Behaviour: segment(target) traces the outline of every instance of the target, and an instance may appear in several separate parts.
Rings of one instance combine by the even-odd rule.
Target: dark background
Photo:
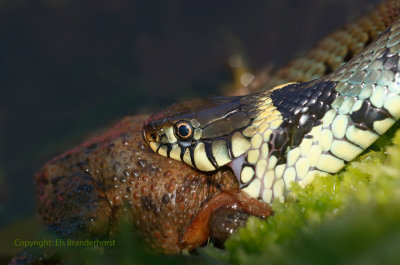
[[[347,0],[302,1],[292,0],[240,1],[236,0],[170,1],[151,1],[47,0],[39,1],[17,0],[0,0],[0,227],[35,213],[35,201],[33,183],[33,176],[47,160],[79,143],[89,135],[127,115],[154,112],[176,101],[200,96],[218,95],[221,87],[233,79],[227,62],[229,57],[236,52],[243,55],[251,69],[256,70],[271,63],[277,67],[310,48],[317,40],[372,8],[375,1]]]

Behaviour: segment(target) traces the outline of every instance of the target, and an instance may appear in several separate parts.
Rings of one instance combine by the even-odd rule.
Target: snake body
[[[245,96],[215,98],[209,101],[199,101],[188,104],[175,105],[148,120],[144,127],[144,136],[151,149],[161,155],[182,161],[202,171],[212,171],[229,164],[237,177],[241,188],[253,197],[269,203],[276,199],[283,200],[290,190],[291,183],[295,181],[303,186],[309,184],[315,176],[338,172],[392,126],[400,117],[400,19],[397,19],[373,42],[347,63],[325,76],[309,82],[291,83],[278,86],[272,89]]]

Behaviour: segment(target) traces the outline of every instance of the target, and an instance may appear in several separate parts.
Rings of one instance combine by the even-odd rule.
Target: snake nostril
[[[145,135],[146,140],[149,142],[157,142],[159,139],[158,134],[155,132],[146,132]]]

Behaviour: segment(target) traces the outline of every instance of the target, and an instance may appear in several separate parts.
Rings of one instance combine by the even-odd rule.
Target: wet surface
[[[316,3],[309,1],[296,2],[286,1],[256,1],[249,3],[238,1],[206,1],[196,5],[188,4],[184,1],[149,3],[142,1],[120,1],[107,3],[67,1],[3,1],[0,5],[0,32],[4,41],[0,45],[1,49],[0,80],[1,93],[0,104],[0,226],[19,218],[31,215],[35,212],[36,199],[34,195],[33,176],[47,160],[79,143],[93,132],[113,123],[129,114],[154,112],[179,99],[219,94],[218,88],[232,79],[227,63],[229,56],[236,52],[243,53],[252,68],[257,69],[267,62],[283,64],[295,55],[309,47],[323,35],[369,9],[363,1],[323,1]],[[148,198],[140,201],[147,208],[152,208],[152,200]],[[139,166],[147,167],[144,161],[138,161]],[[169,198],[162,196],[162,200],[168,202]]]

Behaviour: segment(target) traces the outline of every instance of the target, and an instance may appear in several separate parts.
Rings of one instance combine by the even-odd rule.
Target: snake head
[[[202,171],[212,171],[231,162],[235,158],[241,155],[249,149],[249,141],[241,132],[251,125],[253,119],[256,115],[257,110],[252,108],[248,97],[220,97],[209,100],[196,100],[173,105],[165,110],[150,117],[144,124],[144,138],[152,150],[160,155],[184,162],[189,165]]]
[[[194,138],[194,131],[196,131],[196,137],[199,131],[196,130],[199,126],[198,122],[194,119],[192,114],[196,107],[201,105],[201,100],[193,100],[195,101],[190,101],[173,105],[159,113],[152,115],[149,119],[145,121],[144,128],[144,138],[145,140],[153,151],[165,156],[164,151],[179,141],[182,145],[187,146],[191,145]],[[178,115],[181,120],[179,120]]]

